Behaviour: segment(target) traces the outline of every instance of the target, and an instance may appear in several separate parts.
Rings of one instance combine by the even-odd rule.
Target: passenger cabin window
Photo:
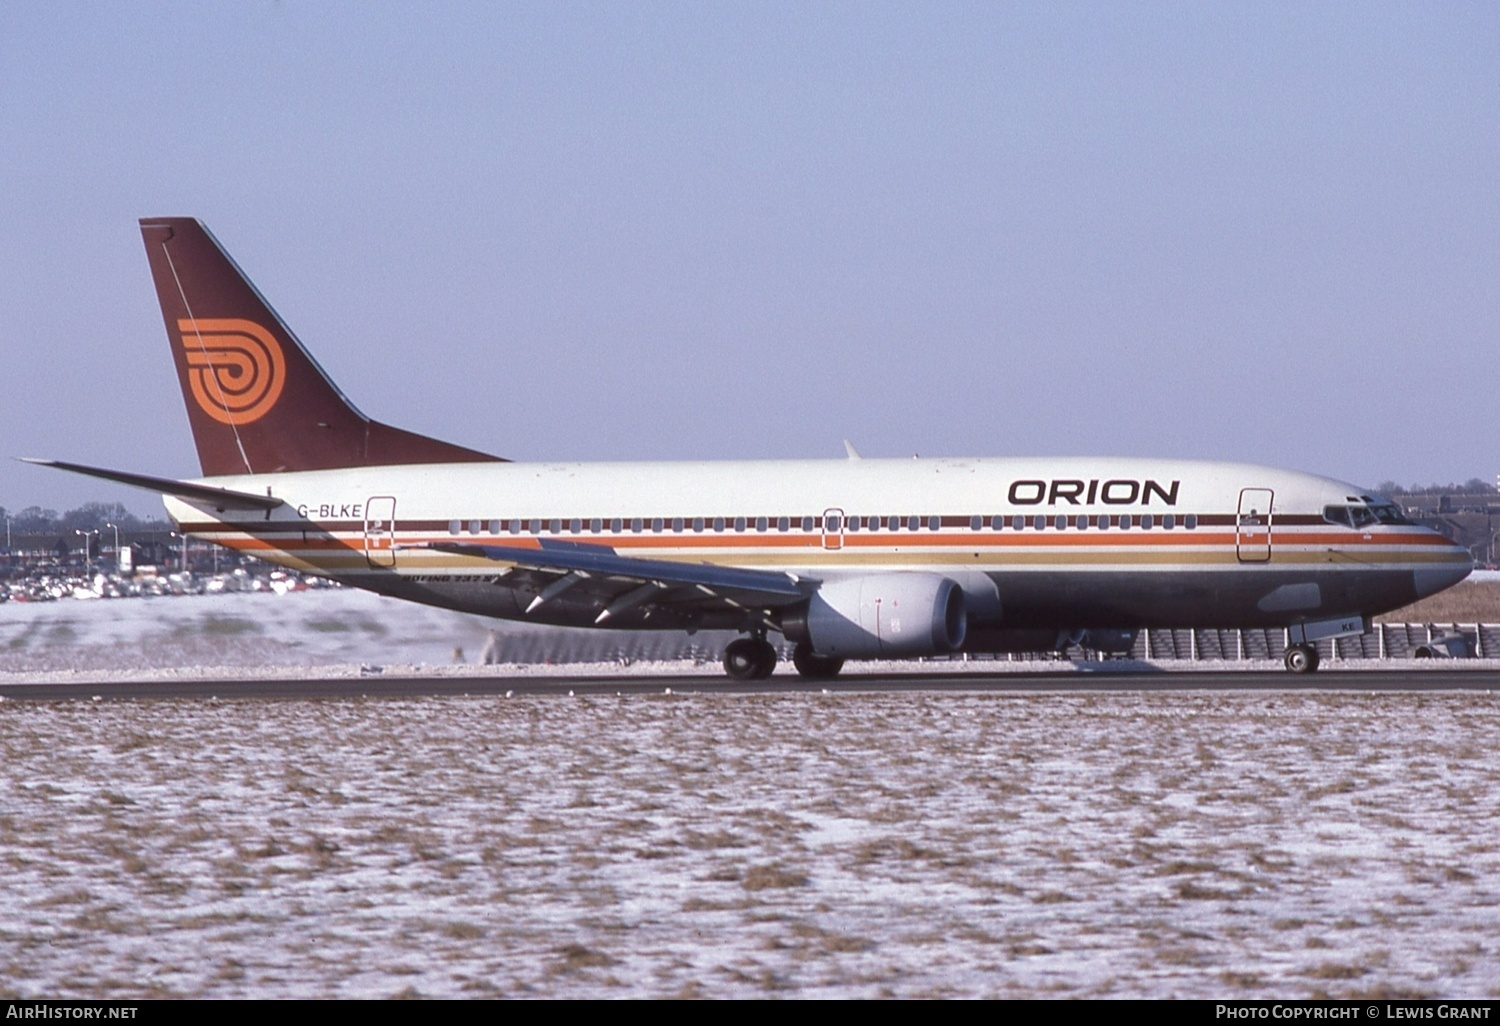
[[[1003,516],[997,514],[992,517],[991,524],[992,531],[1001,531],[1003,528],[1004,520]]]
[[[1163,515],[1163,527],[1167,530],[1171,530],[1175,528],[1175,514],[1168,513]]]
[[[695,532],[703,532],[705,525],[705,521],[703,517],[699,516],[694,518],[692,522],[692,530]]]
[[[1141,516],[1141,526],[1143,530],[1149,530],[1153,528],[1154,524],[1154,514],[1146,513]]]
[[[480,533],[481,529],[481,521],[477,520],[471,520],[468,525],[468,533],[472,535],[476,535]]]
[[[825,525],[826,530],[831,533],[838,533],[842,528],[841,518],[837,515],[829,515]]]
[[[856,532],[860,530],[861,524],[861,519],[859,515],[853,515],[848,518],[848,530],[852,532]]]
[[[935,515],[929,517],[928,524],[929,530],[934,531],[939,531],[941,528],[941,518]]]
[[[769,525],[768,518],[764,516],[756,517],[755,526],[756,531],[763,532],[767,530]]]
[[[1065,514],[1058,514],[1055,518],[1055,526],[1057,530],[1066,530],[1068,518]]]
[[[1033,524],[1035,530],[1042,531],[1046,529],[1046,516],[1039,514],[1034,517]]]
[[[580,518],[574,518],[570,520],[569,527],[571,533],[579,533],[582,529],[582,522]]]
[[[1089,518],[1087,514],[1081,514],[1076,517],[1075,522],[1077,529],[1082,530],[1086,530],[1089,525]]]
[[[725,530],[725,518],[721,516],[716,516],[713,520],[713,530],[716,532],[721,532]]]
[[[786,516],[782,516],[777,519],[777,530],[783,532],[789,531],[790,526],[790,519]]]
[[[920,518],[914,515],[909,517],[908,522],[908,529],[911,531],[916,531],[920,530]]]
[[[1013,530],[1020,531],[1024,530],[1025,524],[1025,520],[1024,516],[1018,514],[1013,517],[1012,524]]]
[[[612,533],[621,533],[623,525],[621,518],[613,518],[610,522],[610,529]]]
[[[981,516],[977,515],[972,515],[970,522],[970,527],[972,531],[979,532],[983,527],[983,520]]]
[[[530,522],[530,533],[534,534],[538,534],[542,533],[542,521],[538,518],[533,518]]]
[[[1188,514],[1185,518],[1185,527],[1189,530],[1195,530],[1197,527],[1198,519],[1196,514]]]
[[[812,516],[804,516],[802,520],[802,530],[809,533],[815,529],[815,518]]]
[[[734,520],[734,530],[737,532],[743,532],[746,528],[747,522],[745,516],[737,516]]]
[[[1108,530],[1110,526],[1111,518],[1109,514],[1100,514],[1098,518],[1098,530]]]
[[[1132,528],[1133,524],[1133,516],[1127,513],[1120,516],[1120,530],[1128,530]]]
[[[643,518],[637,517],[631,519],[630,528],[633,533],[641,533],[644,527]]]
[[[655,533],[659,533],[663,531],[664,527],[664,520],[659,517],[651,519],[651,530]]]
[[[449,532],[453,535],[457,535],[461,533],[462,525],[460,520],[451,520],[449,526]]]
[[[671,528],[673,532],[681,533],[684,528],[684,519],[681,517],[673,517],[671,524]]]

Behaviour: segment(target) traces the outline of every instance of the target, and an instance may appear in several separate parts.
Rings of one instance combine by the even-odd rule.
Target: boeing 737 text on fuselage
[[[192,218],[151,218],[141,227],[201,464],[201,479],[173,480],[50,460],[34,461],[163,492],[168,512],[183,534],[377,593],[487,616],[580,627],[742,632],[723,653],[726,672],[739,679],[769,676],[778,660],[770,634],[794,641],[794,665],[804,676],[833,676],[848,660],[1083,648],[1123,653],[1141,628],[1286,627],[1285,663],[1293,672],[1317,669],[1317,640],[1364,633],[1371,617],[1456,584],[1473,568],[1468,552],[1435,532],[1408,522],[1391,502],[1333,479],[1245,464],[1106,458],[1011,458],[663,463],[518,463],[371,421],[346,399],[205,228]]]

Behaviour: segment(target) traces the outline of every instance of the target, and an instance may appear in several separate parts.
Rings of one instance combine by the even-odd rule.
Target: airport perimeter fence
[[[1405,659],[1422,657],[1436,648],[1443,652],[1448,639],[1462,639],[1461,651],[1469,657],[1500,657],[1500,624],[1450,624],[1376,623],[1370,632],[1354,637],[1326,639],[1317,643],[1321,660],[1354,659]],[[1156,629],[1139,632],[1129,657],[1147,661],[1174,660],[1280,660],[1288,643],[1287,632],[1282,628],[1268,629]]]
[[[484,656],[486,662],[523,664],[618,663],[685,661],[717,665],[727,644],[739,635],[726,631],[706,631],[690,636],[672,632],[624,632],[605,634],[576,631],[498,630]],[[1280,660],[1287,645],[1286,631],[1278,629],[1154,629],[1137,634],[1131,653],[1111,656],[1077,648],[1068,653],[971,653],[939,657],[943,661],[1044,661],[1119,658],[1151,662]],[[1344,659],[1400,660],[1420,657],[1423,651],[1488,658],[1500,658],[1500,624],[1441,625],[1381,622],[1365,635],[1317,642],[1322,662]],[[785,641],[776,645],[780,659],[790,662],[793,646]],[[1461,644],[1450,643],[1447,639],[1461,639]]]

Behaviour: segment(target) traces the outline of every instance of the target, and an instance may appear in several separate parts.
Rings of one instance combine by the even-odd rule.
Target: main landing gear
[[[801,676],[812,679],[830,679],[838,675],[844,664],[844,658],[833,656],[819,655],[814,652],[811,645],[804,641],[797,645],[793,653],[793,664]]]
[[[1302,674],[1314,672],[1319,668],[1320,658],[1317,647],[1311,643],[1297,643],[1286,648],[1284,655],[1284,665],[1289,672]]]
[[[777,654],[775,648],[765,640],[764,634],[735,640],[726,647],[723,658],[723,665],[727,675],[736,680],[758,680],[770,677],[777,663]]]
[[[722,663],[728,676],[736,680],[762,680],[771,676],[778,661],[776,649],[762,635],[737,639],[726,646]],[[830,679],[838,675],[846,661],[841,657],[817,654],[808,642],[800,642],[794,650],[792,661],[799,674],[808,679]]]

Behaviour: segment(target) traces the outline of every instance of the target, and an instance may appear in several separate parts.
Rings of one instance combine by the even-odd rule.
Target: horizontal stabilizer
[[[217,510],[246,510],[269,511],[283,504],[283,500],[267,495],[260,495],[170,479],[93,467],[54,460],[33,458],[20,458],[22,462],[59,469],[145,489],[191,501],[211,504]]]

